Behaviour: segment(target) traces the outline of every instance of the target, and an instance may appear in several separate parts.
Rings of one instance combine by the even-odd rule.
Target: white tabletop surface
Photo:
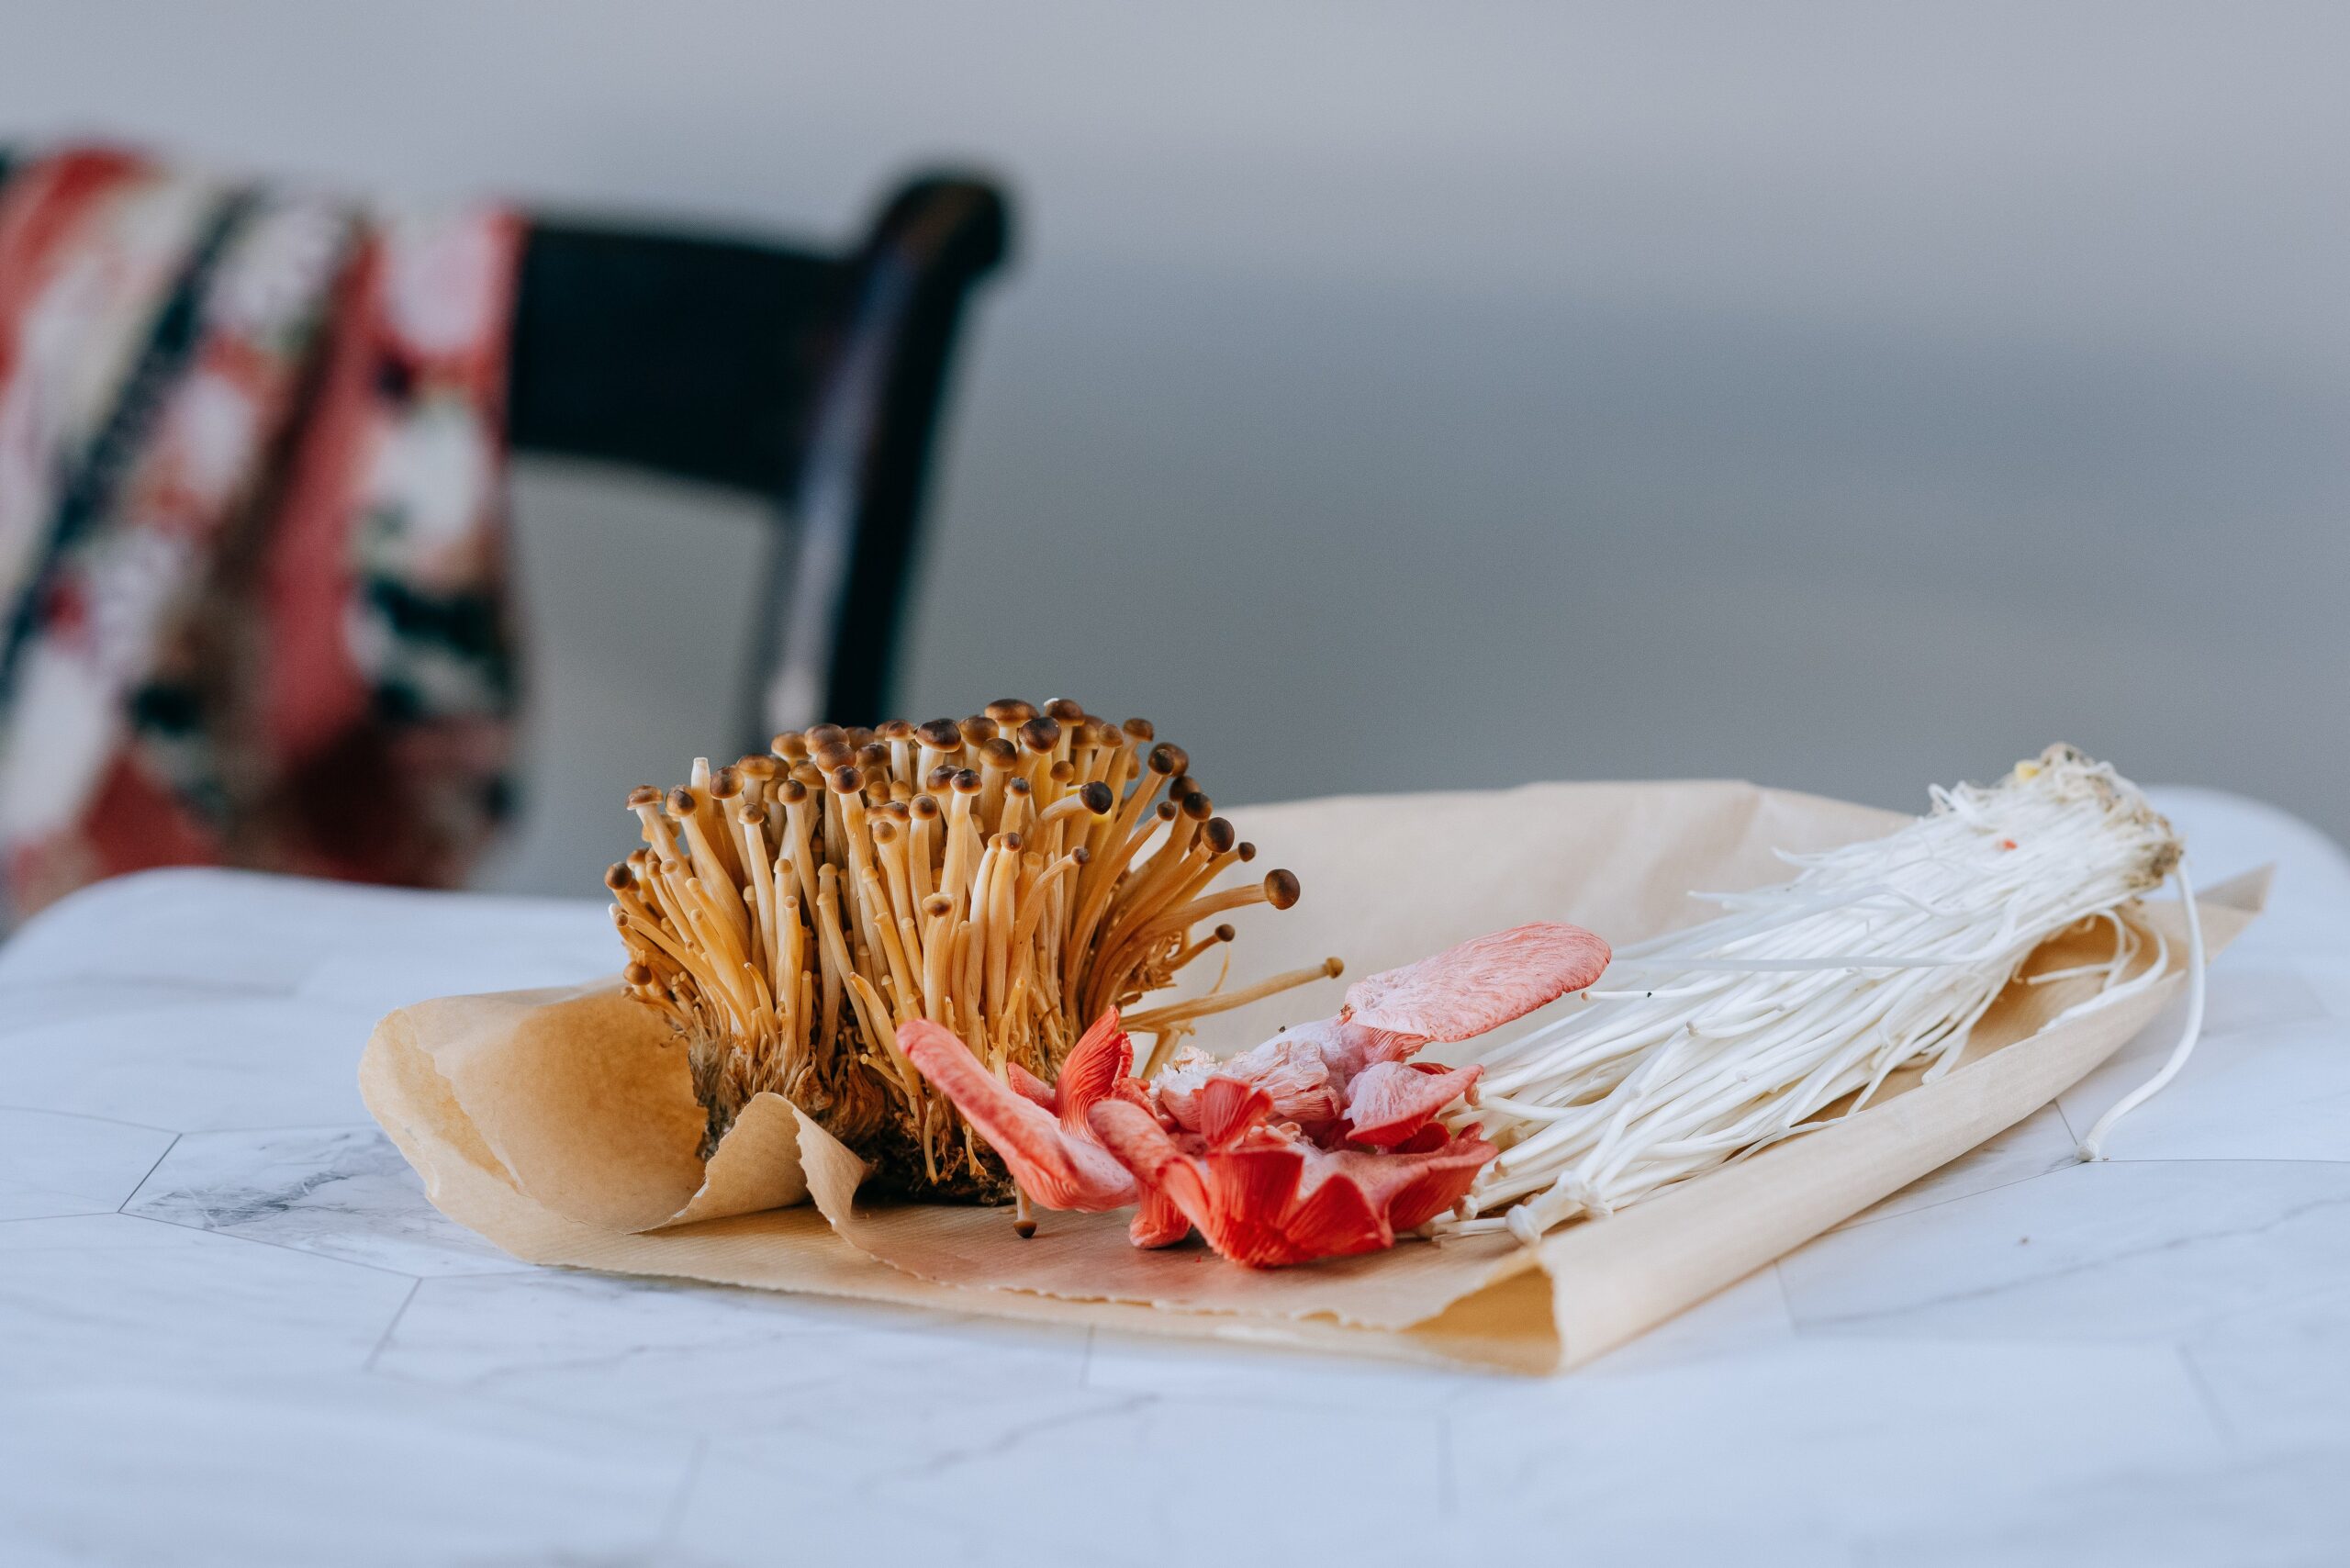
[[[425,995],[564,981],[610,971],[615,948],[600,906],[354,890],[214,872],[156,873],[84,891],[0,948],[0,1563],[176,1564],[953,1562],[2328,1564],[2350,1562],[2350,860],[2291,818],[2221,794],[2164,792],[2206,880],[2268,860],[2280,867],[2270,913],[2213,971],[2208,1036],[2186,1074],[2115,1137],[2109,1164],[2076,1165],[2073,1137],[2143,1073],[2176,1027],[2166,1019],[2053,1108],[1647,1338],[1576,1374],[1539,1382],[1024,1327],[901,1309],[532,1268],[440,1217],[360,1103],[354,1062],[379,1014]]]

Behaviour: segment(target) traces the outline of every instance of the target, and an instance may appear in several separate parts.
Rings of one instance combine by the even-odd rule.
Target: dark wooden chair
[[[509,432],[514,449],[608,462],[747,492],[772,502],[776,519],[742,744],[758,751],[774,730],[818,721],[875,723],[884,713],[929,460],[961,315],[974,285],[1005,257],[1011,226],[1005,197],[983,180],[932,175],[901,186],[852,252],[826,254],[756,241],[549,221],[532,223],[522,263],[514,330]]]
[[[619,465],[747,493],[771,504],[775,519],[741,744],[758,751],[773,730],[818,721],[873,723],[885,716],[898,626],[956,335],[972,287],[1005,258],[1011,225],[1006,198],[986,180],[938,174],[903,184],[853,248],[830,253],[749,239],[554,219],[532,220],[521,263],[510,367],[508,432],[513,449]]]

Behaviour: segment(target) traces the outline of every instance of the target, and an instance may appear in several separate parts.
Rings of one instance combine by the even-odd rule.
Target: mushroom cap
[[[1248,1267],[1268,1268],[1380,1250],[1393,1245],[1397,1232],[1424,1223],[1458,1202],[1498,1148],[1470,1132],[1457,1138],[1430,1126],[1414,1147],[1385,1152],[1325,1148],[1266,1126],[1271,1102],[1261,1091],[1222,1078],[1210,1080],[1202,1093],[1203,1135],[1171,1136],[1147,1108],[1121,1094],[1094,1104],[1087,1121],[1102,1147],[1130,1170],[1147,1200],[1155,1198],[1188,1218],[1218,1254]],[[1153,1226],[1163,1239],[1173,1227],[1161,1223]]]
[[[1514,1020],[1565,994],[1589,987],[1605,971],[1612,954],[1606,942],[1587,930],[1560,922],[1537,922],[1475,937],[1417,962],[1368,976],[1355,982],[1346,993],[1347,1018],[1360,1025],[1435,1041],[1462,1041]]]
[[[1096,1212],[1120,1208],[1136,1201],[1136,1179],[1081,1127],[1072,1128],[1056,1112],[1062,1107],[1042,1105],[990,1073],[958,1036],[937,1024],[916,1018],[901,1025],[896,1034],[900,1048],[923,1076],[941,1091],[1002,1159],[1028,1197],[1046,1208]],[[1072,1050],[1060,1073],[1081,1119],[1085,1104],[1075,1092],[1079,1084],[1118,1081],[1131,1062],[1131,1047],[1111,1012]]]

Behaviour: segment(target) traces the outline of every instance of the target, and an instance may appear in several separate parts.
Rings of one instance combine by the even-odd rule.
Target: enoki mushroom
[[[1017,1067],[1048,1082],[1089,1021],[1169,985],[1182,968],[1235,937],[1229,924],[1192,935],[1202,923],[1251,903],[1288,908],[1300,895],[1296,878],[1280,869],[1248,886],[1211,891],[1221,874],[1256,856],[1188,775],[1189,756],[1137,718],[1113,725],[1068,702],[997,701],[972,718],[778,734],[771,751],[715,770],[698,758],[688,786],[632,793],[645,845],[607,873],[632,995],[666,1014],[687,1037],[696,1092],[710,1113],[708,1149],[756,1092],[782,1093],[875,1165],[882,1182],[927,1195],[995,1200],[1011,1194],[1000,1159],[899,1050],[898,1026],[923,1018],[952,1029],[1000,1079]],[[1128,1016],[1128,1026],[1171,1043],[1208,1014],[1330,973],[1326,965]]]
[[[1931,1081],[1956,1066],[1975,1025],[2044,940],[2085,923],[2110,927],[2111,957],[2084,969],[2032,976],[2033,981],[2094,974],[2100,988],[2081,1008],[2109,1005],[2154,983],[2166,971],[2167,943],[2146,943],[2120,910],[2178,869],[2181,845],[2133,785],[2068,747],[2054,747],[1994,786],[1935,790],[1932,813],[1885,837],[1812,856],[1782,856],[1801,870],[1792,882],[1747,893],[1706,896],[1729,912],[1707,923],[1617,951],[1614,963],[1572,1014],[1484,1055],[1483,1095],[1472,1112],[1502,1149],[1446,1228],[1459,1233],[1506,1227],[1526,1242],[1575,1216],[1602,1217],[1654,1192],[1863,1107],[1897,1069],[1918,1068]],[[2162,1085],[2193,1042],[2193,1019],[2171,1067],[2117,1114]],[[2186,914],[2200,948],[2190,893]]]

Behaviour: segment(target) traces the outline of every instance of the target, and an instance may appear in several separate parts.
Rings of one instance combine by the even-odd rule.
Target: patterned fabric
[[[415,886],[455,883],[506,812],[515,681],[501,507],[504,357],[521,226],[502,209],[385,216],[314,196],[241,189],[110,151],[71,149],[16,168],[0,190],[0,892],[17,917],[97,877],[159,865],[219,863]]]

